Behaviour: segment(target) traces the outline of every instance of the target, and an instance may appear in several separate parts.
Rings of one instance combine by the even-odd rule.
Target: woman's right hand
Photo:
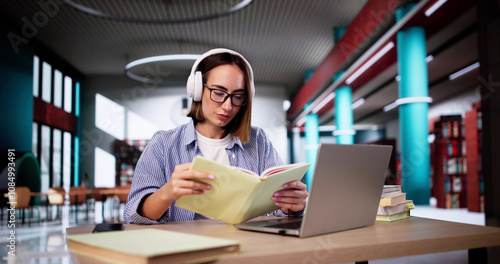
[[[211,185],[195,181],[194,180],[198,179],[213,180],[214,176],[207,173],[189,170],[191,163],[184,163],[176,166],[172,174],[171,178],[164,186],[167,195],[170,199],[175,200],[179,199],[183,195],[203,194],[205,190],[209,190],[213,187]]]

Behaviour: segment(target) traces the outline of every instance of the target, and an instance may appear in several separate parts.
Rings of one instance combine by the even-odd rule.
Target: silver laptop
[[[307,237],[374,225],[377,211],[392,150],[392,146],[371,145],[356,145],[320,144],[312,182],[309,188],[309,197],[303,217],[299,218],[284,218],[242,223],[234,226],[240,229],[273,233],[303,237]]]

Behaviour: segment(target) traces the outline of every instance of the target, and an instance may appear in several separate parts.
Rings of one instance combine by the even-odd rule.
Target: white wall
[[[256,85],[256,93],[253,101],[252,114],[252,125],[262,128],[278,152],[285,163],[289,163],[289,156],[288,152],[286,120],[286,114],[283,110],[283,102],[285,99],[285,91],[284,87],[270,86],[264,86]]]
[[[129,135],[142,135],[144,139],[149,139],[156,130],[169,130],[187,122],[191,119],[182,114],[182,99],[188,97],[182,83],[172,87],[151,87],[136,82],[124,77],[90,77],[82,85],[82,101],[81,114],[82,118],[81,155],[81,173],[87,172],[92,180],[94,178],[95,146],[113,155],[113,142],[117,139],[95,126],[95,96],[97,92],[125,108],[125,138],[130,139]],[[285,87],[267,86],[256,85],[256,93],[253,102],[252,125],[262,127],[285,163],[288,163],[289,158],[287,141],[286,116],[283,110],[283,101],[285,97]],[[114,126],[113,121],[108,119],[107,125]]]

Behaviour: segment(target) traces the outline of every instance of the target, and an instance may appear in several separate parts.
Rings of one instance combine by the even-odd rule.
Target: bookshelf
[[[468,169],[466,174],[467,180],[467,205],[468,211],[475,212],[484,212],[484,184],[481,166],[481,153],[482,131],[482,115],[480,103],[473,106],[472,110],[465,113],[465,120],[464,124],[465,128],[465,140],[467,148],[466,159],[467,157],[467,167]]]
[[[116,169],[115,180],[117,186],[123,186],[131,184],[136,164],[141,154],[148,142],[147,140],[123,140],[125,141],[116,140],[114,143],[114,153],[116,160]]]
[[[463,121],[461,115],[454,115],[450,116],[441,116],[434,126],[435,141],[431,146],[432,174],[431,178],[432,186],[431,193],[437,200],[437,207],[442,208],[463,208],[467,207],[467,179],[466,175],[467,169],[466,157],[465,156],[467,152],[464,137],[464,130]]]

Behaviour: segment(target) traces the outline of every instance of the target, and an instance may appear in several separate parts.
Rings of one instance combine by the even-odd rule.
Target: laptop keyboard
[[[302,221],[296,221],[294,222],[289,222],[276,224],[270,225],[267,227],[275,228],[292,229],[300,229]]]

